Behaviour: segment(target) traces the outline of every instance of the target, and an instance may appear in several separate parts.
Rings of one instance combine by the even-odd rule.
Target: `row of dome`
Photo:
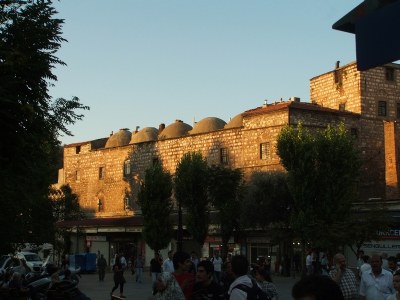
[[[188,134],[197,134],[230,128],[241,127],[243,123],[243,119],[241,113],[227,123],[221,119],[214,117],[208,117],[203,119],[196,123],[193,127],[179,120],[178,120],[164,128],[163,124],[160,125],[160,130],[153,127],[147,127],[137,132],[132,133],[127,129],[121,129],[109,137],[104,148],[123,146],[130,144],[134,144],[171,138],[176,138],[184,136]]]

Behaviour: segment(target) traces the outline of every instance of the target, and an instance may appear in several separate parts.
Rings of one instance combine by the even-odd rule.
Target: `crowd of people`
[[[164,261],[159,253],[155,252],[154,256],[150,261],[149,275],[152,281],[152,290],[149,300],[221,300],[225,299],[238,300],[247,299],[247,293],[259,292],[266,299],[278,300],[279,296],[276,287],[272,282],[271,276],[266,264],[254,265],[250,266],[246,257],[241,255],[229,256],[224,261],[217,251],[214,256],[200,260],[195,252],[189,253],[178,251],[174,253],[172,250],[168,252],[168,256]],[[122,252],[115,257],[115,261],[112,267],[114,282],[110,295],[113,296],[115,291],[119,288],[119,297],[124,298],[124,286],[125,282],[124,271],[129,269],[137,283],[141,283],[145,264],[143,256],[139,254],[127,262]],[[99,269],[99,281],[101,277]]]
[[[327,256],[324,254],[319,256],[314,252],[310,251],[305,260],[307,273],[293,288],[292,295],[294,299],[303,299],[303,297],[311,297],[316,300],[320,299],[329,300],[400,300],[400,270],[397,265],[398,258],[393,256],[389,257],[385,254],[373,253],[370,255],[365,255],[363,251],[359,251],[357,269],[351,269],[347,267],[345,256],[341,253],[337,253],[333,258],[331,266],[326,259],[326,266],[317,268],[322,263],[320,258]]]
[[[154,300],[215,300],[219,299],[242,300],[247,299],[250,293],[254,295],[259,293],[259,299],[279,299],[279,294],[276,287],[272,281],[270,272],[271,266],[269,260],[260,260],[258,264],[249,265],[247,258],[242,255],[228,256],[224,261],[217,251],[213,257],[200,260],[194,252],[190,254],[179,251],[174,253],[171,249],[165,261],[157,251],[150,262],[149,274],[152,279],[152,291],[149,299]],[[347,267],[345,256],[341,252],[329,258],[325,253],[314,254],[311,250],[306,257],[305,264],[306,268],[302,278],[293,286],[292,297],[296,300],[304,299],[323,300],[400,300],[400,270],[397,264],[398,258],[372,253],[369,257],[360,251],[357,269],[351,269]],[[114,278],[114,286],[111,292],[111,296],[119,287],[120,291],[120,297],[124,297],[123,290],[125,279],[123,273],[128,268],[128,264],[122,253],[117,256],[113,266]],[[141,283],[145,263],[142,254],[130,260],[131,272],[135,277],[137,283]]]

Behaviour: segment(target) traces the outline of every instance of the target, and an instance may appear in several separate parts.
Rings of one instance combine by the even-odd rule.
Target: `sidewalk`
[[[105,280],[104,282],[99,282],[97,273],[91,274],[82,274],[79,285],[80,290],[93,300],[110,300],[110,292],[113,286],[114,286],[112,273],[106,273]],[[148,273],[143,273],[143,283],[135,283],[135,277],[129,272],[125,272],[126,282],[124,286],[124,294],[127,300],[147,300],[151,294],[151,279]],[[281,300],[291,300],[291,289],[294,284],[300,278],[274,276],[273,280],[277,288]],[[115,295],[119,295],[119,289],[114,292]]]

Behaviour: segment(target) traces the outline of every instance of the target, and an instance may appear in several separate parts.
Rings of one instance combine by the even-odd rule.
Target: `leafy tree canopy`
[[[60,143],[58,139],[61,134],[71,134],[66,127],[84,116],[74,112],[79,109],[85,110],[89,108],[80,104],[79,99],[75,97],[70,100],[60,99],[53,100],[47,90],[57,79],[52,70],[58,65],[66,65],[54,55],[65,40],[61,35],[63,20],[54,17],[56,13],[51,1],[46,0],[26,1],[9,0],[0,3],[0,164],[0,205],[7,208],[0,212],[0,227],[11,229],[0,233],[0,247],[8,248],[11,243],[28,241],[34,237],[46,239],[37,231],[52,227],[52,218],[42,218],[40,221],[33,211],[47,211],[50,205],[48,197],[49,187],[56,179]],[[21,217],[24,222],[13,222]]]
[[[291,223],[293,229],[302,240],[311,241],[313,245],[328,248],[338,246],[345,238],[346,232],[344,228],[346,222],[350,217],[352,204],[357,198],[355,192],[355,185],[360,171],[360,159],[359,154],[354,145],[353,139],[346,130],[343,124],[336,126],[329,126],[324,130],[320,130],[314,133],[305,130],[300,123],[297,128],[289,127],[283,129],[278,137],[277,148],[282,163],[288,172],[288,185],[294,200]]]
[[[175,195],[176,199],[186,210],[187,214],[186,223],[188,231],[192,234],[195,240],[201,245],[203,245],[208,232],[209,220],[209,211],[207,189],[207,163],[199,152],[189,152],[191,153],[186,153],[178,164],[175,174]]]
[[[84,213],[81,209],[79,203],[79,199],[77,194],[73,193],[71,187],[67,184],[68,185],[63,185],[58,189],[52,188],[50,193],[50,197],[52,200],[53,205],[52,214],[55,222],[64,221],[77,220],[81,220],[86,217]],[[56,228],[56,234],[57,236],[54,242],[55,249],[60,250],[63,250],[58,252],[66,253],[70,253],[72,243],[70,239],[70,234],[67,229],[63,228]],[[50,237],[55,235],[48,235],[47,240]],[[58,239],[59,236],[62,239]],[[50,239],[48,242],[52,242]]]
[[[234,170],[220,166],[213,165],[208,170],[208,193],[210,202],[217,210],[218,221],[222,239],[222,256],[225,257],[227,253],[227,245],[235,230],[239,232],[239,227],[241,211],[241,204],[243,188],[243,173],[238,169],[234,169]]]
[[[242,207],[242,220],[246,227],[253,228],[259,227],[265,229],[269,228],[271,224],[276,224],[280,223],[287,228],[289,223],[289,219],[293,204],[293,200],[287,185],[287,178],[286,174],[277,172],[258,172],[253,173],[247,185],[247,190]]]
[[[173,229],[170,216],[173,206],[171,197],[172,195],[172,176],[162,168],[161,164],[157,163],[145,171],[145,179],[140,188],[138,195],[138,203],[141,207],[142,213],[144,218],[142,235],[144,239],[151,249],[157,251],[167,247],[173,235]]]

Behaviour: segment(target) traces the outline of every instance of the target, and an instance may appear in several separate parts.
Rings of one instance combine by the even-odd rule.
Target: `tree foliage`
[[[175,174],[175,196],[177,201],[181,203],[182,207],[185,208],[187,213],[186,224],[188,231],[192,234],[194,239],[202,246],[208,233],[209,219],[209,210],[207,190],[207,164],[201,153],[193,152],[185,154],[180,161],[177,166]]]
[[[11,244],[25,241],[47,239],[39,231],[53,226],[51,217],[38,219],[39,214],[47,211],[51,205],[48,198],[49,186],[55,181],[57,172],[60,134],[71,134],[65,127],[84,117],[74,112],[78,109],[88,109],[88,107],[81,105],[78,98],[53,100],[47,90],[58,78],[52,73],[56,65],[66,65],[54,55],[65,40],[61,35],[63,20],[53,17],[56,13],[51,1],[15,1],[0,2],[0,164],[0,205],[7,208],[0,212],[0,227],[11,229],[0,231],[0,251],[6,252]],[[24,222],[13,222],[22,218]]]
[[[141,184],[138,196],[138,203],[141,207],[143,218],[144,218],[142,235],[149,247],[155,251],[166,248],[173,236],[173,229],[170,216],[173,206],[171,197],[172,195],[172,176],[162,168],[161,164],[157,163],[145,171],[145,181]]]
[[[241,212],[241,204],[243,188],[243,173],[238,169],[234,169],[234,170],[220,166],[213,165],[208,170],[208,190],[209,200],[213,206],[217,209],[217,215],[222,241],[222,257],[226,257],[227,253],[227,247],[229,239],[231,238],[235,230],[239,231],[240,218]]]
[[[343,242],[347,244],[354,254],[356,258],[359,251],[365,242],[369,242],[375,240],[380,240],[379,232],[389,231],[392,220],[388,215],[388,211],[386,205],[379,202],[363,201],[358,203],[352,210],[352,217],[349,219],[347,228],[350,228],[348,240]]]
[[[293,199],[287,185],[287,178],[286,174],[278,172],[258,172],[253,173],[247,185],[246,195],[243,202],[242,209],[242,221],[245,226],[249,228],[258,228],[268,229],[271,224],[287,229],[293,204]]]
[[[294,200],[291,222],[294,232],[305,241],[310,241],[314,247],[332,248],[339,245],[346,237],[347,232],[346,227],[351,214],[352,203],[356,200],[355,187],[360,168],[360,159],[359,154],[354,145],[353,139],[347,132],[343,124],[336,126],[329,126],[325,129],[312,133],[304,129],[300,123],[297,128],[289,127],[283,129],[278,137],[277,148],[282,163],[288,172],[288,185]]]
[[[77,194],[73,193],[71,187],[67,184],[68,185],[63,185],[58,189],[51,189],[50,196],[52,200],[53,206],[52,214],[55,222],[77,220],[81,220],[85,218],[85,215],[81,208],[79,204],[79,199]],[[64,228],[57,228],[56,233],[57,237],[61,237],[62,241],[60,244],[57,240],[53,243],[56,250],[61,250],[62,253],[70,253],[72,243],[70,239],[70,233]],[[47,238],[48,240],[50,236],[55,236],[50,234]]]

